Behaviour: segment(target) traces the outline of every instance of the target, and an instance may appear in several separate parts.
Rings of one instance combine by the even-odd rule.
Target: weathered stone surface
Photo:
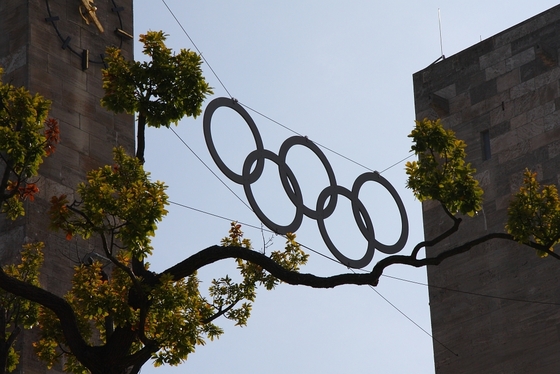
[[[449,87],[455,87],[455,96],[449,96],[449,111],[443,124],[453,129],[467,144],[467,158],[477,170],[477,178],[485,191],[484,209],[472,220],[466,218],[460,231],[454,237],[427,251],[431,255],[489,232],[503,232],[510,196],[520,187],[525,167],[535,171],[541,183],[558,183],[560,179],[560,69],[554,61],[560,45],[560,6],[557,6],[447,59],[415,74],[414,87],[417,115],[429,113],[427,95]],[[538,258],[531,249],[511,242],[497,240],[477,247],[469,252],[427,270],[430,286],[430,305],[434,338],[450,349],[434,342],[436,373],[545,373],[560,372],[560,338],[560,314],[556,305],[521,302],[512,299],[560,304],[560,265],[556,260]],[[425,203],[423,211],[426,240],[433,238],[450,225],[436,203]],[[490,132],[491,158],[483,162],[480,139],[482,130]],[[454,290],[474,293],[465,294]]]
[[[45,242],[45,263],[41,276],[41,282],[48,290],[61,294],[68,290],[73,265],[81,260],[80,256],[96,248],[92,243],[75,240],[68,242],[61,233],[53,233],[48,228],[48,219],[46,214],[51,196],[65,194],[72,198],[75,186],[84,180],[88,169],[112,163],[111,147],[122,144],[131,154],[134,149],[134,122],[132,116],[107,112],[99,103],[103,93],[101,85],[101,63],[90,63],[89,69],[82,71],[81,58],[68,49],[61,49],[62,43],[52,25],[44,20],[48,15],[45,0],[26,0],[22,1],[0,1],[0,64],[5,68],[7,75],[3,78],[15,85],[24,85],[33,93],[40,93],[53,102],[50,116],[59,121],[61,132],[61,142],[52,156],[47,159],[41,167],[38,182],[40,191],[34,202],[26,204],[26,216],[12,224],[0,218],[0,260],[6,263],[16,255],[23,243],[34,240]],[[121,44],[126,58],[133,58],[132,41],[121,42],[114,33],[99,34],[90,26],[84,25],[75,2],[49,0],[53,14],[61,17],[57,24],[62,35],[72,36],[71,46],[77,52],[84,48],[102,52],[107,45]],[[36,359],[31,347],[34,337],[26,332],[21,339],[23,354],[18,372],[31,374],[42,373],[62,373],[61,366],[49,370]],[[117,5],[124,7],[124,11],[120,13],[124,29],[133,32],[132,0],[116,0]],[[108,7],[112,2],[96,2],[102,22],[110,25],[111,17],[117,17]]]

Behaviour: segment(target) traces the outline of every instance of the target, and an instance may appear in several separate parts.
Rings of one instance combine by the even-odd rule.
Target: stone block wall
[[[466,217],[460,231],[445,242],[427,251],[431,255],[491,232],[504,232],[508,206],[511,196],[520,186],[525,168],[537,171],[540,183],[558,184],[560,180],[560,68],[558,61],[560,50],[560,5],[414,74],[414,92],[417,118],[441,118],[446,127],[453,129],[467,144],[468,161],[477,169],[477,178],[485,191],[483,211],[471,219]],[[540,259],[532,249],[502,240],[496,240],[479,246],[467,253],[445,261],[440,266],[428,268],[430,302],[436,369],[436,373],[560,373],[560,262],[551,258]],[[424,222],[426,239],[433,238],[451,223],[437,204],[430,202],[423,205]]]
[[[132,0],[96,0],[97,15],[105,29],[102,34],[91,24],[87,26],[80,15],[79,0],[20,0],[22,1],[0,1],[0,64],[5,70],[4,81],[19,86],[25,86],[33,93],[39,93],[53,102],[49,116],[59,121],[61,141],[55,152],[41,167],[37,181],[40,191],[35,201],[27,204],[25,217],[15,222],[7,222],[4,217],[0,217],[0,260],[4,263],[11,262],[25,241],[45,241],[45,262],[41,275],[42,285],[50,291],[61,295],[69,288],[73,267],[88,253],[96,249],[96,242],[84,242],[77,239],[68,242],[62,233],[49,231],[47,211],[50,197],[54,195],[67,194],[72,200],[77,183],[85,180],[87,171],[112,162],[112,149],[116,146],[124,146],[131,155],[134,151],[134,118],[130,115],[110,113],[100,106],[100,100],[103,95],[101,70],[104,66],[98,54],[104,52],[106,46],[113,45],[121,48],[127,58],[133,59],[133,40],[121,37],[114,32],[116,26],[133,35],[133,17]],[[32,334],[26,334],[19,340],[23,353],[21,363],[15,373],[61,373],[61,367],[49,370],[37,360],[31,350]],[[52,16],[59,17],[55,24],[63,38],[70,37],[69,45],[63,48],[63,41],[52,24],[45,19]],[[81,55],[83,49],[89,49],[91,61],[87,69],[83,69]]]

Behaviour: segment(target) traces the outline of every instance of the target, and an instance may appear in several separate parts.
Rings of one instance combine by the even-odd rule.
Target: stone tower
[[[491,232],[504,232],[509,197],[520,186],[525,168],[537,171],[540,183],[557,184],[560,180],[560,67],[558,63],[560,43],[560,5],[414,74],[414,90],[417,119],[438,117],[462,139],[467,143],[468,160],[477,170],[477,178],[485,191],[483,210],[473,219],[466,219],[458,233],[437,247],[427,249],[429,255]],[[496,240],[479,246],[467,253],[445,261],[440,266],[428,268],[428,275],[436,373],[560,373],[560,262],[551,258],[540,259],[532,249],[502,240]],[[423,205],[423,210],[426,239],[434,238],[443,228],[451,225],[437,205],[428,203]]]
[[[121,47],[126,58],[133,59],[133,17],[132,0],[95,0],[95,9],[87,7],[89,0],[21,0],[0,2],[0,64],[5,70],[4,81],[17,86],[24,86],[33,93],[39,93],[53,102],[49,116],[59,121],[61,140],[55,152],[41,167],[37,183],[40,189],[38,198],[32,203],[27,203],[25,217],[13,223],[0,219],[0,256],[4,262],[9,260],[25,241],[45,241],[45,262],[41,276],[42,285],[50,291],[61,294],[68,288],[73,265],[94,248],[91,244],[74,240],[69,242],[59,234],[49,231],[46,213],[49,197],[63,193],[71,195],[77,184],[85,179],[85,174],[89,170],[112,162],[112,147],[122,145],[132,154],[134,147],[134,118],[128,115],[115,115],[100,107],[100,100],[103,94],[101,75],[105,46]],[[20,340],[23,351],[21,363],[16,372],[33,374],[47,372],[45,366],[37,361],[30,348],[31,336],[25,333]]]

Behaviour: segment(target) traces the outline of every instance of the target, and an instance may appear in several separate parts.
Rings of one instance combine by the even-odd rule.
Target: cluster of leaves
[[[212,298],[212,306],[216,312],[216,316],[223,315],[240,326],[245,326],[250,315],[256,296],[257,285],[262,285],[269,291],[282,282],[269,273],[261,266],[241,259],[236,259],[238,269],[243,278],[242,282],[235,282],[228,276],[213,280],[209,291]],[[272,251],[270,258],[285,269],[297,272],[301,266],[306,264],[308,256],[301,248],[300,244],[295,241],[295,234],[288,233],[284,251]],[[251,241],[243,236],[240,224],[232,221],[228,237],[221,240],[222,246],[252,249]],[[240,307],[234,307],[241,302]]]
[[[162,31],[150,31],[140,37],[140,41],[144,44],[143,53],[149,57],[151,61],[127,61],[118,48],[108,48],[106,58],[107,68],[103,70],[103,87],[106,93],[101,102],[104,107],[116,113],[125,112],[131,114],[137,113],[138,117],[137,126],[137,146],[136,157],[144,163],[145,135],[145,126],[157,127],[170,127],[171,123],[176,123],[185,116],[198,116],[201,112],[202,104],[207,95],[213,92],[203,76],[201,67],[202,61],[200,56],[195,52],[183,49],[177,54],[173,54],[171,49],[167,48],[165,44],[166,36]]]
[[[65,231],[68,239],[77,234],[88,240],[94,233],[107,233],[103,238],[109,242],[105,243],[106,249],[111,249],[117,240],[135,258],[142,259],[153,252],[150,238],[154,235],[158,222],[166,215],[167,195],[165,191],[166,187],[161,181],[152,182],[149,178],[149,173],[145,172],[139,160],[133,157],[127,156],[123,148],[115,148],[114,153],[115,164],[90,171],[87,175],[87,182],[78,184],[77,190],[82,201],[69,203],[67,196],[63,195],[52,198],[50,212],[52,227],[57,230],[61,229]],[[109,250],[109,254],[113,255],[113,251]]]
[[[76,266],[71,289],[64,297],[76,313],[76,317],[82,337],[91,345],[101,342],[106,343],[107,339],[113,331],[114,327],[138,320],[137,313],[127,305],[128,291],[130,284],[130,278],[117,268],[114,268],[109,277],[106,271],[106,265],[98,261],[90,261],[89,263]],[[45,362],[49,368],[58,363],[62,356],[61,351],[67,353],[64,362],[64,371],[73,373],[88,374],[89,372],[70,352],[60,322],[53,312],[45,308],[41,308],[39,318],[41,328],[39,340],[34,343],[34,348],[39,358]]]
[[[483,191],[474,177],[475,170],[470,164],[465,162],[466,155],[465,151],[466,145],[462,140],[457,139],[453,131],[444,128],[439,119],[435,121],[426,119],[416,122],[416,126],[409,136],[413,141],[412,151],[418,156],[418,161],[406,162],[406,172],[408,176],[407,187],[411,189],[418,200],[423,201],[431,199],[439,201],[452,215],[458,212],[472,216],[481,209]]]
[[[161,31],[150,31],[140,37],[140,41],[144,44],[143,53],[151,58],[150,62],[126,61],[118,48],[109,48],[106,55],[107,68],[103,72],[104,87],[106,94],[101,103],[108,109],[118,113],[123,111],[131,114],[136,113],[145,117],[148,126],[158,127],[163,126],[168,127],[185,116],[198,116],[201,112],[202,103],[207,95],[213,93],[202,74],[201,63],[201,57],[193,51],[182,49],[177,54],[173,54],[171,49],[165,46],[166,35]]]
[[[39,166],[45,157],[53,153],[59,140],[59,133],[58,124],[55,120],[47,119],[50,102],[39,95],[32,95],[24,88],[17,88],[10,84],[0,83],[0,211],[13,220],[24,215],[23,201],[28,198],[32,200],[38,189],[36,185],[30,182],[31,178],[37,175]],[[0,68],[0,78],[3,72]]]
[[[526,169],[524,176],[523,183],[518,192],[513,196],[508,209],[508,218],[506,229],[516,240],[522,243],[527,243],[532,241],[552,251],[554,246],[560,242],[560,200],[556,186],[552,185],[541,186],[537,180],[537,174]],[[541,257],[545,257],[549,254],[544,251],[536,250]]]
[[[20,357],[19,352],[14,349],[14,343],[23,327],[27,329],[37,325],[38,321],[38,304],[33,303],[23,298],[15,296],[3,290],[0,290],[0,349],[4,367],[7,372],[11,372],[15,369]],[[39,287],[39,272],[43,262],[43,243],[30,243],[23,246],[20,263],[8,265],[3,267],[3,271],[10,276],[14,278]]]
[[[192,352],[197,344],[204,344],[204,336],[212,339],[222,333],[221,329],[211,323],[202,323],[212,312],[198,292],[199,280],[194,276],[176,282],[168,276],[162,276],[159,283],[149,291],[149,309],[144,316],[143,311],[129,305],[129,292],[134,286],[129,272],[114,266],[109,276],[106,272],[105,265],[98,261],[94,262],[77,266],[71,288],[65,297],[76,313],[82,336],[92,345],[107,345],[111,340],[113,334],[118,335],[124,331],[133,332],[136,335],[128,353],[132,355],[142,349],[143,345],[141,335],[134,332],[141,329],[146,339],[160,348],[153,356],[155,365],[170,364],[178,364]],[[74,358],[65,340],[59,321],[53,313],[46,309],[42,309],[40,317],[41,331],[41,339],[35,343],[35,349],[40,358],[51,368],[61,359],[61,352],[65,352],[65,372],[85,374],[90,372]],[[118,259],[121,264],[130,265],[130,261],[119,254]]]

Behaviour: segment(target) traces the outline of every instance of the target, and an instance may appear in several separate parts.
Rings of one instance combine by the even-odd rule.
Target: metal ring
[[[319,159],[323,165],[328,176],[330,186],[337,186],[336,179],[333,170],[324,153],[319,148],[319,147],[307,138],[302,136],[294,136],[285,140],[282,144],[279,151],[279,156],[283,165],[286,165],[286,159],[288,151],[295,145],[301,145],[312,151]],[[282,166],[278,169],[281,172],[280,177],[285,191],[292,202],[295,205],[299,208],[298,204],[300,204],[304,214],[308,217],[315,220],[317,219],[317,211],[305,206],[302,199],[294,195],[294,192],[288,183],[288,179],[282,174]],[[334,212],[337,202],[337,194],[333,194],[330,199],[326,209],[323,209],[323,218],[326,218]]]
[[[232,99],[223,97],[212,100],[208,105],[205,110],[203,118],[203,131],[206,143],[211,156],[218,167],[229,179],[238,184],[244,184],[243,176],[232,171],[222,160],[218,154],[213,141],[211,133],[211,120],[214,113],[219,107],[224,106],[229,107],[241,115],[249,127],[253,135],[255,142],[257,151],[263,151],[264,149],[262,138],[253,120],[244,108]],[[256,167],[249,175],[250,183],[254,183],[261,176],[264,169],[264,158],[258,158]]]
[[[316,208],[318,218],[317,219],[318,228],[325,243],[333,255],[343,264],[349,267],[356,268],[362,268],[368,265],[371,261],[374,255],[375,249],[375,237],[373,229],[373,225],[369,215],[363,203],[358,199],[356,194],[344,187],[338,186],[328,186],[319,195]],[[330,238],[327,232],[324,220],[326,218],[322,213],[323,208],[327,198],[334,194],[345,196],[351,201],[353,210],[357,204],[357,211],[361,213],[366,222],[368,229],[362,232],[368,243],[367,251],[362,258],[357,260],[351,259],[342,254],[336,247]]]
[[[375,248],[386,254],[395,254],[402,250],[406,244],[408,237],[409,230],[407,214],[402,200],[393,186],[383,177],[377,172],[368,172],[357,177],[353,185],[352,192],[356,196],[356,200],[352,200],[353,213],[357,224],[363,234],[370,230],[364,227],[363,226],[363,222],[359,217],[359,212],[360,206],[356,207],[354,204],[355,201],[359,201],[359,192],[364,183],[368,181],[376,182],[382,185],[391,195],[398,207],[401,218],[401,234],[396,243],[392,245],[388,245],[381,243],[374,238]]]
[[[267,227],[276,233],[284,235],[288,233],[292,233],[297,231],[301,225],[303,218],[303,204],[301,190],[293,172],[287,165],[281,163],[280,157],[267,149],[252,151],[247,157],[243,166],[243,187],[248,201],[254,212]],[[253,182],[250,176],[250,171],[253,164],[261,162],[264,164],[264,159],[268,159],[276,163],[280,167],[282,166],[283,172],[295,190],[294,197],[296,200],[296,213],[292,222],[287,225],[280,225],[269,219],[259,207],[252,192],[251,185]]]

